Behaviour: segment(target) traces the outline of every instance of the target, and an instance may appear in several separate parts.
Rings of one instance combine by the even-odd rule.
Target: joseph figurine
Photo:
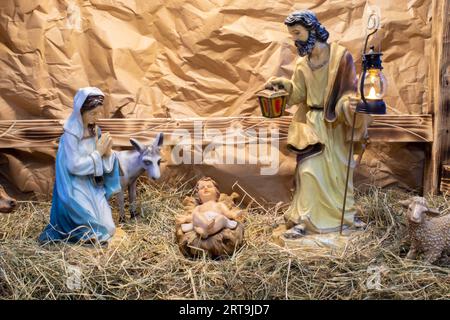
[[[306,230],[315,233],[335,232],[340,228],[350,141],[351,127],[356,105],[359,100],[356,96],[357,88],[356,72],[351,54],[342,46],[336,43],[327,43],[329,34],[313,12],[307,10],[292,12],[284,22],[295,43],[299,56],[291,79],[279,78],[271,78],[265,86],[272,87],[282,85],[289,93],[288,106],[299,105],[288,130],[288,148],[297,155],[297,165],[295,175],[296,188],[292,202],[285,214],[285,219],[290,229],[284,235],[289,238],[295,238],[303,235]],[[356,216],[353,187],[353,171],[355,164],[352,157],[344,223],[345,227],[354,225],[359,226],[364,225]],[[367,115],[356,114],[355,141],[360,141],[367,137],[367,126],[370,119]],[[359,143],[355,143],[356,151]]]

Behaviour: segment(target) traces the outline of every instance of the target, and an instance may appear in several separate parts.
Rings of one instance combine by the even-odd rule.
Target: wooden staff
[[[352,160],[353,150],[353,144],[355,127],[356,117],[356,110],[353,114],[351,137],[349,153],[348,157],[347,168],[346,180],[344,192],[343,206],[342,211],[340,227],[340,235],[342,235],[344,218],[345,213],[346,201],[347,194],[348,188],[348,184],[350,172],[351,158]]]

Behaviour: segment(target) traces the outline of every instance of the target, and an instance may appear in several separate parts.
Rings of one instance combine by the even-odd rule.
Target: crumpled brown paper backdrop
[[[296,55],[295,50],[283,23],[284,18],[295,9],[311,8],[330,32],[330,41],[338,41],[350,50],[359,69],[364,34],[363,15],[367,3],[381,7],[382,28],[372,43],[381,45],[386,76],[389,82],[388,104],[391,112],[420,113],[427,93],[425,85],[431,33],[431,0],[365,1],[260,1],[226,0],[118,1],[95,0],[87,1],[18,0],[2,1],[0,18],[1,36],[0,59],[1,119],[63,118],[70,113],[74,93],[80,87],[90,85],[99,87],[106,93],[109,112],[117,117],[135,117],[224,116],[259,113],[253,94],[272,75],[290,76]]]
[[[365,1],[282,1],[204,0],[138,1],[91,0],[87,1],[18,0],[0,2],[0,119],[20,119],[65,118],[70,114],[74,92],[81,86],[97,86],[106,93],[106,109],[110,116],[132,118],[252,115],[261,115],[254,94],[271,75],[290,77],[296,55],[295,49],[283,23],[284,18],[295,9],[312,9],[330,33],[330,41],[337,41],[348,48],[352,54],[359,73],[365,25],[367,4],[380,6],[383,24],[372,43],[383,50],[383,64],[389,87],[386,99],[389,113],[420,113],[426,109],[428,65],[431,46],[431,0]],[[21,191],[39,190],[44,192],[49,182],[39,184],[39,174],[34,173],[35,185],[24,183],[25,175],[12,178],[10,170],[16,170],[21,162],[29,169],[31,163],[41,163],[43,153],[35,150],[6,150],[0,161],[3,176],[8,176]],[[406,149],[409,159],[416,161],[415,153]],[[417,178],[408,186],[415,188],[422,182]]]

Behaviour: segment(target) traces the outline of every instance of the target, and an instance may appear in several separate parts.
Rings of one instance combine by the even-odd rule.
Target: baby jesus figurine
[[[206,239],[211,235],[213,235],[220,231],[224,228],[235,229],[237,225],[236,219],[240,217],[242,213],[241,211],[235,212],[231,210],[222,202],[218,202],[220,195],[216,182],[207,176],[198,181],[196,187],[199,205],[194,208],[191,216],[187,216],[186,219],[191,218],[192,222],[182,224],[181,228],[184,233],[194,230],[202,239]]]
[[[215,257],[225,254],[232,254],[236,247],[242,243],[243,235],[243,226],[239,222],[244,213],[234,205],[233,198],[238,197],[235,193],[231,196],[220,194],[217,183],[208,176],[199,180],[195,186],[196,198],[188,197],[184,200],[185,210],[185,214],[176,217],[176,223],[177,231],[176,233],[178,242],[183,253],[194,256],[199,254],[198,249],[206,251],[208,255]]]

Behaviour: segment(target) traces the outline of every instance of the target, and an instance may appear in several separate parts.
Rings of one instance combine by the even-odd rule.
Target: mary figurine
[[[104,94],[98,88],[88,87],[79,89],[74,98],[73,112],[65,123],[64,132],[60,139],[59,147],[56,158],[56,173],[50,217],[50,222],[39,237],[39,243],[61,241],[105,244],[114,234],[115,228],[108,200],[112,195],[120,190],[120,180],[117,155],[112,151],[112,140],[108,132],[102,135],[95,123],[99,114],[99,107],[103,105]]]

